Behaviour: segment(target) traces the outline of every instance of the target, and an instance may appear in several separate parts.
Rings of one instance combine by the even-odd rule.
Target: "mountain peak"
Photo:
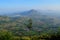
[[[32,9],[28,12],[37,12],[37,10],[33,9]]]
[[[29,11],[36,11],[38,10],[32,9]]]

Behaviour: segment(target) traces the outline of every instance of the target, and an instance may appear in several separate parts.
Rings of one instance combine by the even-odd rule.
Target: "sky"
[[[25,10],[34,9],[47,10],[60,10],[60,0],[0,0],[0,12],[3,11],[18,11]]]

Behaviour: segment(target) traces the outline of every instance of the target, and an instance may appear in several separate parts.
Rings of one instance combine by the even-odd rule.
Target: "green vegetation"
[[[18,36],[12,35],[14,34],[10,32],[5,30],[1,30],[0,33],[0,40],[59,40],[60,39],[60,35],[58,35],[58,32],[56,33],[51,34],[47,33],[43,33],[39,35],[29,36]]]
[[[57,20],[55,19],[54,20],[50,18],[41,18],[41,19],[39,19],[39,23],[38,20],[35,20],[36,19],[28,18],[28,17],[19,17],[18,19],[17,17],[7,17],[7,16],[6,17],[0,16],[0,40],[57,40],[60,39],[60,25],[59,22],[57,20],[59,20],[57,19]],[[38,25],[38,24],[40,24]],[[35,26],[35,25],[37,25]],[[57,21],[57,22],[56,21]],[[38,22],[38,23],[37,23]]]

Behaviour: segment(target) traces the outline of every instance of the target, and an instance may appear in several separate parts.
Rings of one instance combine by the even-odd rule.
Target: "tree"
[[[7,31],[6,31],[2,30],[4,31],[0,31],[0,40],[11,40],[13,37],[12,33]]]
[[[28,20],[29,24],[27,25],[28,29],[31,29],[32,27],[32,19],[30,19]]]
[[[26,25],[29,30],[31,30],[32,26],[32,19],[31,18],[25,23],[23,24]]]

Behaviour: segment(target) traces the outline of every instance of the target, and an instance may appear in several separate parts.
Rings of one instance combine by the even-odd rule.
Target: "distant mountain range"
[[[2,14],[4,13],[0,14],[0,15],[5,16],[16,17],[20,17],[25,16],[26,18],[26,16],[30,17],[35,16],[39,16],[43,15],[53,17],[59,17],[60,19],[60,12],[59,11],[49,10],[38,10],[32,9],[30,10],[23,11],[21,12],[10,13]]]

